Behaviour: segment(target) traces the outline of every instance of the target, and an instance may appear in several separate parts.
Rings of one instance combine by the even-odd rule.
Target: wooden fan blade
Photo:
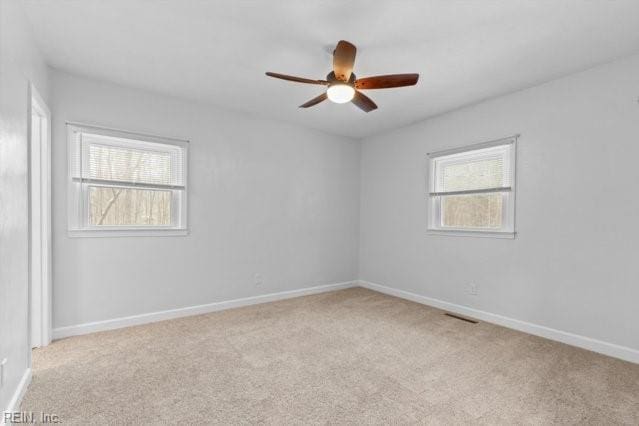
[[[289,81],[297,82],[302,83],[322,85],[327,85],[330,83],[325,80],[315,80],[304,78],[298,77],[282,74],[270,72],[264,73],[268,76]]]
[[[340,39],[334,51],[333,65],[333,69],[336,79],[342,81],[348,81],[352,73],[356,54],[356,47],[349,42]]]
[[[358,79],[355,83],[355,88],[364,90],[371,89],[382,89],[416,85],[420,74],[394,74],[392,75],[387,75],[368,77]]]
[[[308,108],[312,106],[316,105],[323,101],[327,99],[327,95],[326,93],[322,93],[322,94],[316,97],[301,105],[300,104],[300,108]]]
[[[354,96],[351,102],[364,111],[369,112],[378,108],[377,106],[370,98],[358,91],[356,91]]]

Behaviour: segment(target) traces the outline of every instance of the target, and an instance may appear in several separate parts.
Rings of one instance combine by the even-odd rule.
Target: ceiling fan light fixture
[[[347,84],[333,84],[327,89],[327,93],[328,99],[335,103],[341,104],[349,102],[352,100],[355,94],[355,89],[351,86]]]
[[[353,71],[357,48],[352,43],[340,39],[333,52],[333,68],[327,75],[325,79],[316,80],[271,72],[266,72],[267,76],[287,81],[324,86],[324,92],[299,106],[301,108],[309,108],[315,106],[328,99],[334,103],[342,104],[351,102],[358,108],[367,113],[373,111],[378,108],[374,101],[364,94],[361,90],[397,88],[416,85],[419,75],[415,73],[409,74],[398,74],[382,75],[358,78]]]

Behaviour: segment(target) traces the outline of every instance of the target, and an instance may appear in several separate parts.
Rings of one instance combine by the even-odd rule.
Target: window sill
[[[185,236],[189,235],[189,229],[103,229],[89,229],[87,230],[68,230],[68,237],[73,238],[88,238],[121,237],[158,237],[181,236]]]
[[[434,229],[428,229],[426,234],[433,235],[451,236],[462,237],[470,237],[491,238],[510,239],[514,239],[516,234],[515,232],[503,231],[490,231],[468,230],[460,230],[456,229],[452,230]]]

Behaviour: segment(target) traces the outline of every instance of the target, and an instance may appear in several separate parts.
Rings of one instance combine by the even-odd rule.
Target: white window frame
[[[68,172],[68,236],[73,237],[119,237],[142,236],[181,236],[188,235],[188,141],[96,126],[77,123],[67,122]],[[184,186],[105,182],[110,186],[119,186],[127,188],[169,190],[173,192],[171,199],[172,224],[165,226],[160,225],[128,226],[97,226],[89,224],[88,196],[90,183],[99,184],[98,180],[79,178],[73,178],[73,170],[78,167],[76,163],[81,156],[81,162],[88,161],[88,153],[82,151],[79,134],[83,133],[114,138],[127,139],[121,146],[131,147],[142,146],[146,143],[156,143],[181,147],[183,154]]]
[[[516,156],[518,135],[463,147],[439,151],[427,154],[428,172],[428,224],[427,233],[434,235],[467,236],[502,238],[514,238],[516,234],[515,227],[516,172]],[[510,174],[510,186],[478,190],[456,191],[445,193],[450,195],[489,193],[504,193],[504,199],[502,217],[502,227],[498,229],[474,228],[464,228],[446,227],[441,225],[441,196],[445,194],[436,192],[436,169],[434,164],[436,159],[442,160],[442,157],[450,156],[452,162],[475,157],[476,151],[491,148],[495,148],[509,145],[510,147],[506,173]]]

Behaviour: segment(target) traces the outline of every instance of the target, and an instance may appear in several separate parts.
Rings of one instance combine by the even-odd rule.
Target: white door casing
[[[29,249],[29,275],[30,279],[29,300],[31,347],[39,347],[48,345],[51,340],[51,149],[51,116],[50,111],[35,87],[31,84],[31,93],[29,135],[30,144],[29,181],[30,194],[29,207],[30,234]]]

